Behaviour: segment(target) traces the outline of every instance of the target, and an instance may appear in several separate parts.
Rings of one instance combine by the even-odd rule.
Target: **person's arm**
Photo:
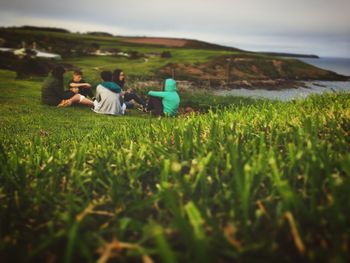
[[[159,91],[149,91],[148,94],[150,96],[164,98],[165,96],[165,92]]]
[[[91,88],[91,84],[87,83],[77,83],[71,82],[69,85],[70,88]]]
[[[79,91],[79,87],[71,86],[73,85],[70,85],[74,83],[70,82],[68,84],[68,90],[72,91],[70,92],[78,93]]]

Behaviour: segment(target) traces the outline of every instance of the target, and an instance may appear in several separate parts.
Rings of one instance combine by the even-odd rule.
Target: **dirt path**
[[[187,44],[187,40],[179,39],[161,38],[126,38],[123,41],[130,43],[147,44],[161,45],[171,47],[182,47],[186,45]]]

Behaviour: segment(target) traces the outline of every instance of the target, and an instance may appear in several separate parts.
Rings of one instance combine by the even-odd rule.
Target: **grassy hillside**
[[[134,79],[150,79],[154,78],[158,79],[165,76],[171,76],[171,72],[168,74],[160,74],[160,69],[169,63],[179,63],[183,62],[192,63],[199,63],[208,61],[220,54],[233,54],[226,51],[222,51],[194,50],[186,50],[172,49],[172,57],[164,59],[159,57],[151,58],[146,61],[142,58],[134,60],[131,60],[127,58],[106,56],[106,57],[91,56],[68,58],[63,60],[64,63],[68,63],[80,68],[89,75],[99,79],[100,70],[112,70],[116,68],[120,68],[124,70],[126,74]],[[142,51],[146,51],[145,47]]]
[[[171,75],[172,72],[175,72],[176,78],[186,80],[209,80],[218,82],[223,81],[229,82],[238,81],[256,81],[281,79],[286,80],[316,80],[320,79],[325,80],[347,80],[349,77],[342,76],[330,71],[324,70],[295,59],[281,58],[272,58],[267,56],[237,53],[235,54],[216,57],[208,61],[193,63],[184,62],[180,63],[170,63],[158,70],[158,75],[165,77]]]
[[[349,262],[350,206],[348,195],[350,184],[350,96],[346,94],[330,94],[287,103],[229,98],[231,105],[223,109],[214,109],[205,114],[159,119],[136,113],[121,117],[100,116],[83,107],[59,109],[39,104],[41,79],[28,81],[16,80],[13,72],[0,70],[0,226],[0,258],[5,262],[107,262],[111,260],[119,262],[251,262],[257,261],[282,262]],[[194,101],[201,105],[201,96],[192,96]],[[205,97],[213,103],[220,98]]]
[[[99,44],[101,48],[132,48],[138,51],[142,52],[146,50],[163,48],[170,49],[168,48],[198,49],[224,51],[240,51],[239,49],[217,45],[212,43],[208,43],[196,40],[181,39],[184,43],[178,47],[178,45],[166,44],[160,44],[155,41],[148,43],[143,41],[134,43],[134,40],[141,38],[136,38],[112,36],[103,36],[87,34],[80,34],[74,33],[33,30],[18,28],[0,28],[0,37],[6,39],[6,45],[10,47],[20,47],[23,40],[28,44],[35,42],[43,48],[51,47],[54,51],[58,51],[60,46],[63,48],[70,48],[74,49],[78,47],[88,47],[92,44]],[[167,40],[164,38],[157,38],[158,40]],[[176,41],[176,39],[167,39],[170,41]]]
[[[317,68],[295,59],[288,59],[240,50],[195,40],[162,38],[139,38],[106,36],[22,29],[2,29],[0,31],[0,38],[5,39],[5,45],[12,47],[19,47],[24,40],[28,45],[35,41],[39,48],[62,54],[65,59],[61,62],[83,69],[91,79],[98,79],[100,71],[106,69],[123,68],[132,79],[159,79],[170,77],[175,73],[177,79],[196,81],[204,81],[209,80],[228,84],[233,81],[254,81],[281,79],[286,80],[308,80],[312,79],[329,80],[343,80],[348,79],[332,72]],[[103,49],[110,49],[131,54],[136,54],[134,59],[117,56],[108,56],[104,57],[87,55],[98,48]],[[159,54],[166,51],[171,53],[171,57],[163,58]]]

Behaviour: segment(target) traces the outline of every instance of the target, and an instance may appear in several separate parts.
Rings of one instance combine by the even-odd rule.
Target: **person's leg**
[[[89,96],[87,97],[93,98],[94,96],[92,92],[92,89],[90,88],[79,88],[79,94],[80,94],[86,97]]]
[[[94,106],[94,103],[90,100],[79,94],[75,94],[75,95],[68,99],[61,102],[58,106],[59,107],[65,107],[70,106],[77,103],[87,106],[92,107]]]
[[[134,99],[137,103],[142,105],[142,107],[146,108],[147,106],[146,102],[140,97],[136,94],[133,95]]]
[[[134,104],[133,101],[125,101],[124,104],[125,104],[127,109],[133,109],[134,108]]]
[[[125,102],[126,105],[128,109],[132,109],[134,108],[141,109],[141,110],[145,109],[145,107],[136,102],[133,98],[132,100]]]
[[[127,92],[129,93],[125,93],[124,98],[125,101],[129,101],[133,100],[137,103],[141,105],[145,108],[146,108],[146,104],[144,100],[139,97],[135,92]]]
[[[75,95],[77,94],[69,90],[68,90],[64,92],[63,99],[66,100],[70,99],[71,98]]]
[[[119,96],[120,104],[123,105],[124,103],[124,99],[122,95]]]
[[[160,116],[164,116],[162,101],[162,99],[157,97],[149,96],[148,107],[147,105],[147,110],[152,112],[153,115]]]
[[[84,98],[80,98],[79,103],[80,104],[90,107],[94,107],[94,105],[93,101],[90,100],[85,97],[84,97],[80,95],[80,96]]]
[[[70,97],[71,98],[76,95],[74,92],[68,90],[66,91],[65,91],[63,95],[63,99],[57,104],[57,107],[66,107],[71,105],[73,103],[70,101]]]
[[[133,99],[132,96],[133,95],[129,92],[125,92],[124,95],[124,101],[129,101]]]

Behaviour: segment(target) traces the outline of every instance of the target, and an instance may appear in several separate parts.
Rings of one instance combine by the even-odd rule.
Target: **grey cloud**
[[[146,35],[151,34],[167,35],[171,33],[175,37],[194,36],[205,36],[215,42],[223,43],[235,39],[246,38],[256,42],[261,40],[272,41],[271,43],[260,43],[261,48],[268,46],[274,47],[274,43],[282,42],[286,40],[298,47],[297,41],[302,40],[306,49],[314,43],[316,45],[328,45],[333,42],[333,49],[339,45],[339,49],[346,55],[350,56],[349,38],[350,32],[350,17],[348,13],[350,6],[350,0],[263,0],[218,0],[214,1],[184,0],[171,1],[151,0],[144,1],[140,0],[101,0],[94,2],[78,0],[64,0],[56,1],[34,0],[25,1],[13,0],[3,0],[0,4],[0,25],[4,25],[18,17],[18,21],[24,17],[28,17],[28,21],[34,24],[39,21],[56,21],[58,27],[62,24],[72,24],[69,29],[78,30],[89,28],[105,28],[116,33],[121,32],[129,35],[138,34]],[[11,14],[11,18],[6,19],[6,14]],[[260,44],[250,43],[256,45]]]

